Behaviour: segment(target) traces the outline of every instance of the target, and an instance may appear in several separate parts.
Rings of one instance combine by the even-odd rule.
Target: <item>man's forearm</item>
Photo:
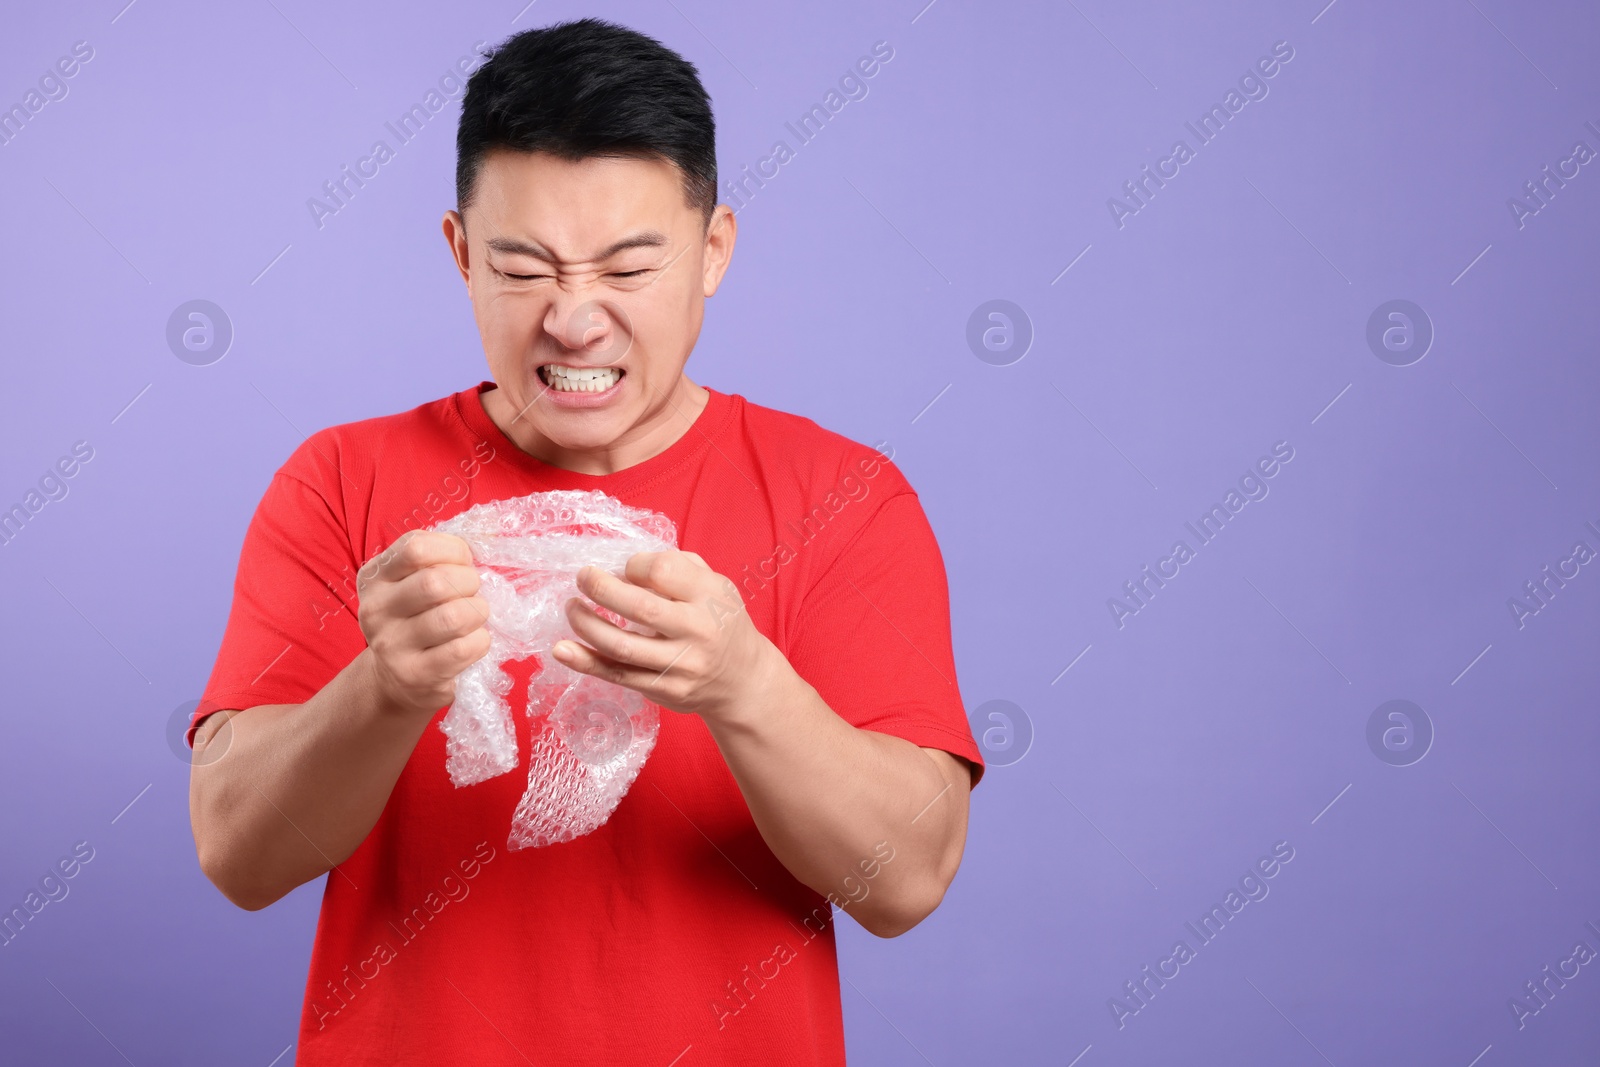
[[[957,869],[965,841],[970,776],[965,764],[943,753],[932,755],[906,740],[854,727],[842,719],[779,655],[758,693],[737,716],[707,717],[706,721],[745,798],[765,842],[796,878],[821,894],[833,894],[862,925],[879,936],[893,936],[915,925],[937,905]],[[877,865],[882,841],[893,849],[891,863]]]
[[[700,715],[718,745],[770,850],[799,881],[834,898],[872,932],[889,937],[911,928],[937,906],[958,867],[964,843],[971,774],[954,755],[853,726],[836,714],[744,612],[738,586],[691,551],[636,553],[620,577],[594,566],[578,571],[577,586],[589,601],[640,627],[626,630],[576,596],[567,602],[567,617],[577,639],[553,644],[552,657],[573,669],[634,690],[672,710]],[[881,845],[893,850],[892,864],[882,862]]]
[[[300,705],[266,705],[211,715],[198,731],[190,791],[191,820],[202,870],[231,901],[251,910],[263,907],[348,858],[375,825],[407,760],[432,716],[385,707],[371,678],[371,650],[364,650],[311,699]],[[217,719],[232,715],[218,730]]]

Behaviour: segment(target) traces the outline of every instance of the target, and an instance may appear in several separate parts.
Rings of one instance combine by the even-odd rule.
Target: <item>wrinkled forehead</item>
[[[563,260],[580,261],[601,256],[607,246],[631,234],[653,230],[671,235],[698,225],[699,215],[689,204],[683,177],[676,165],[665,159],[632,155],[588,157],[573,161],[546,153],[496,149],[485,156],[473,198],[464,216],[470,234],[475,227],[487,237],[502,236],[536,242]]]

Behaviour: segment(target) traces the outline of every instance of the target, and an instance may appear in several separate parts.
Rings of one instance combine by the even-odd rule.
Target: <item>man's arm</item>
[[[701,715],[717,742],[770,849],[799,881],[838,902],[871,932],[888,938],[912,928],[937,906],[955,874],[964,848],[971,777],[965,765],[953,755],[852,725],[836,714],[744,613],[736,588],[692,552],[642,553],[628,562],[625,581],[593,567],[579,573],[579,589],[596,603],[655,632],[655,637],[618,628],[579,600],[569,602],[568,615],[577,636],[588,646],[565,640],[553,648],[554,657],[577,670],[633,688],[665,708]]]
[[[959,866],[966,838],[971,776],[966,763],[942,750],[921,748],[904,739],[852,726],[834,712],[774,648],[771,680],[753,690],[740,715],[707,723],[743,793],[765,842],[795,877],[818,892],[833,896],[866,930],[890,938],[911,929],[937,907]],[[884,854],[893,859],[877,869]],[[880,841],[891,851],[878,852]]]
[[[303,704],[266,705],[211,714],[196,731],[190,790],[191,822],[202,872],[234,903],[251,911],[262,908],[349,858],[376,823],[416,743],[438,709],[453,703],[455,675],[488,651],[487,602],[475,595],[480,582],[465,541],[447,534],[411,532],[363,567],[359,576],[360,624],[369,644],[323,688]]]

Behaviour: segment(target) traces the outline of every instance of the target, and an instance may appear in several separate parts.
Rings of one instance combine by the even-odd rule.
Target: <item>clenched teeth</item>
[[[623,373],[615,367],[579,368],[551,364],[540,367],[540,375],[545,384],[555,391],[576,392],[603,392],[617,383]]]

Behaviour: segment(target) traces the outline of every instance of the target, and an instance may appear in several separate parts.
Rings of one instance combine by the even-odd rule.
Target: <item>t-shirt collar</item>
[[[472,434],[487,442],[512,466],[551,488],[562,489],[603,489],[611,491],[634,487],[664,472],[702,450],[710,437],[720,430],[731,410],[732,396],[707,387],[708,402],[686,432],[661,453],[612,474],[599,475],[576,472],[555,466],[525,452],[489,417],[482,403],[482,394],[499,387],[493,380],[486,380],[455,394],[455,406],[460,417]]]

